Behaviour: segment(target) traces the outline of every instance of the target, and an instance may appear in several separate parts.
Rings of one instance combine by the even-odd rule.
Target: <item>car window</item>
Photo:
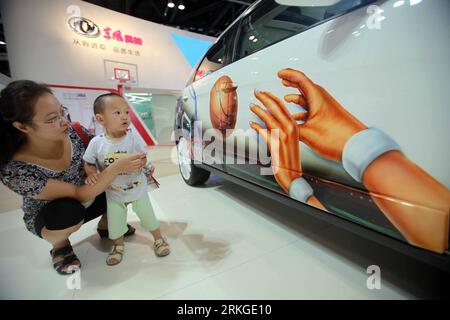
[[[277,4],[274,0],[261,1],[262,2],[243,19],[237,45],[237,51],[234,60],[240,59],[255,52],[301,32],[329,18],[349,11],[350,10],[374,1],[372,0],[342,0],[334,5],[330,6],[317,6],[313,7],[295,6],[286,6]]]
[[[208,51],[205,57],[197,70],[195,77],[195,81],[196,81],[221,68],[222,68],[225,62],[226,52],[226,47],[224,43],[223,39],[221,39]]]
[[[197,70],[201,62],[200,60],[194,67],[191,71],[189,75],[188,79],[185,85],[186,86],[190,85],[194,80],[196,73]]]
[[[218,70],[224,66],[229,62],[227,57],[228,53],[231,48],[233,44],[233,40],[234,34],[237,26],[235,23],[235,26],[231,27],[225,34],[221,36],[215,44],[209,49],[199,67],[196,72],[194,82]]]

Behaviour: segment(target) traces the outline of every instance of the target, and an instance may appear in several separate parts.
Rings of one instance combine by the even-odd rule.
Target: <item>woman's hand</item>
[[[341,162],[343,149],[348,139],[358,132],[367,128],[367,127],[350,113],[323,88],[316,84],[303,73],[293,69],[288,68],[277,72],[284,86],[288,87],[292,87],[298,90],[300,94],[289,94],[284,97],[285,101],[297,104],[308,112],[293,114],[294,120],[303,120],[304,124],[297,124],[300,140],[306,144],[315,152],[319,155],[327,159]]]
[[[289,193],[289,188],[293,180],[302,176],[302,171],[300,159],[299,139],[296,121],[288,111],[282,101],[270,92],[261,92],[255,91],[255,97],[268,109],[265,109],[257,105],[253,105],[249,108],[265,123],[266,128],[254,122],[250,122],[250,126],[259,134],[269,147],[272,159],[272,168],[275,178],[284,191]]]
[[[141,151],[140,153],[136,153],[124,156],[119,158],[120,159],[115,160],[113,164],[108,167],[119,173],[132,173],[136,172],[140,170],[145,166],[147,162],[146,153]]]

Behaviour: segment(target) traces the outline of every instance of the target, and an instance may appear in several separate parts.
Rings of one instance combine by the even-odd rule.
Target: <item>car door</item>
[[[233,83],[225,77],[223,69],[229,62],[236,27],[232,26],[219,38],[207,52],[196,70],[192,83],[183,90],[182,97],[184,114],[182,118],[185,123],[184,127],[190,127],[194,149],[193,147],[194,159],[198,163],[202,163],[224,171],[224,146],[223,133],[230,124],[227,116],[228,112],[224,103],[227,98],[228,93],[233,92]]]
[[[442,109],[446,103],[440,98],[449,93],[443,86],[448,83],[448,59],[449,25],[447,17],[440,13],[449,9],[449,3],[445,1],[412,1],[408,2],[348,0],[330,1],[331,6],[311,6],[309,1],[290,2],[299,5],[283,6],[271,0],[262,0],[242,18],[231,65],[227,66],[225,76],[231,78],[237,93],[238,115],[233,132],[227,136],[227,157],[226,170],[230,174],[298,200],[297,191],[308,195],[303,202],[387,235],[414,245],[441,253],[448,248],[449,219],[448,206],[448,154],[444,135],[433,132],[448,132],[448,127],[439,119],[448,118],[450,108]],[[342,124],[343,119],[360,127],[353,132],[369,132],[364,129],[377,128],[379,137],[366,142],[374,145],[354,159],[356,163],[371,153],[382,140],[394,150],[391,154],[401,165],[385,160],[379,171],[364,182],[362,176],[356,177],[348,160],[345,168],[344,144],[340,139],[350,127]],[[298,143],[289,142],[288,152],[281,154],[275,163],[272,152],[270,162],[259,151],[266,143],[253,128],[268,128],[266,119],[272,119],[278,128],[287,128],[277,113],[257,98],[259,92],[276,97],[295,121]],[[320,95],[322,103],[321,113],[312,113],[316,119],[330,119],[332,112],[338,112],[339,116],[321,126],[309,119],[311,104],[305,101],[306,84],[310,83]],[[302,75],[297,77],[304,86],[282,83],[279,72],[288,69]],[[414,25],[415,37],[410,36],[411,23],[422,21],[422,27]],[[429,190],[429,197],[423,198],[418,190]],[[426,148],[426,154],[439,154],[440,156],[426,159],[423,152]],[[423,123],[426,118],[426,130],[414,130]],[[435,110],[425,115],[424,104]],[[407,183],[412,176],[421,183]],[[255,112],[255,104],[264,110]],[[315,125],[315,135],[309,135]],[[352,132],[347,141],[357,135]],[[292,188],[294,179],[299,183]]]

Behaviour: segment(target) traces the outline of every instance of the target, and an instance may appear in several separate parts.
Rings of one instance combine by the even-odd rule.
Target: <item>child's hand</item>
[[[153,182],[152,176],[155,170],[155,168],[156,167],[152,166],[148,169],[150,170],[144,170],[144,173],[147,179],[147,183],[150,184]]]
[[[97,182],[99,174],[97,173],[93,173],[95,174],[90,174],[85,180],[85,184],[90,185],[95,185]]]
[[[151,164],[146,165],[143,169],[143,171],[146,176],[151,175],[154,173],[155,169],[155,167]]]

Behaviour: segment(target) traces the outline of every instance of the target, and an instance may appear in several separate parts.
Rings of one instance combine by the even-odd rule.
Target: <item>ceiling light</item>
[[[169,1],[167,5],[169,8],[174,8],[175,6],[174,2],[170,1]]]
[[[179,11],[180,10],[184,10],[185,8],[184,4],[182,3],[184,2],[180,2],[178,6]]]
[[[255,37],[256,36],[252,35],[249,37],[249,40],[253,40]]]
[[[5,45],[7,44],[3,41],[0,41],[0,45]]]
[[[255,38],[251,41],[256,42],[259,40],[256,38]]]
[[[421,2],[423,1],[421,0],[410,0],[410,5],[413,6],[420,3]]]

